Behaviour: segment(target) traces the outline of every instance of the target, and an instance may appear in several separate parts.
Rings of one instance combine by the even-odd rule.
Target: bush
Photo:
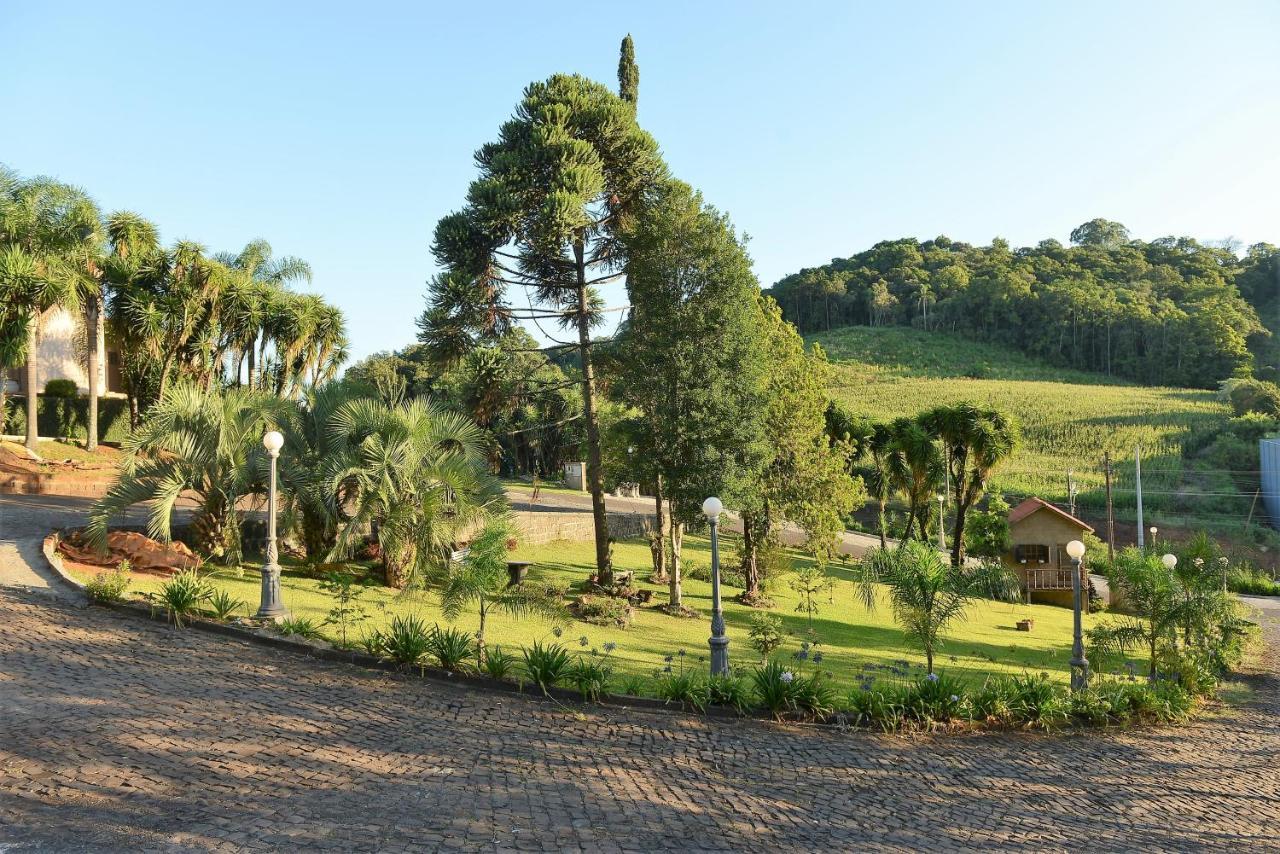
[[[421,664],[430,649],[432,630],[425,622],[415,615],[394,616],[389,627],[386,631],[375,632],[365,646],[371,650],[376,649],[379,657],[402,664]]]
[[[623,695],[635,697],[640,697],[645,696],[645,686],[646,680],[643,676],[631,675],[623,678],[619,690]]]
[[[193,570],[187,570],[177,574],[163,584],[156,598],[165,609],[176,628],[182,628],[184,621],[197,614],[203,602],[209,598],[211,591],[207,583]]]
[[[606,651],[602,654],[593,649],[589,655],[579,655],[569,669],[567,675],[568,679],[580,692],[584,701],[597,702],[603,694],[607,693],[613,672],[610,656],[613,649],[612,645],[606,645]]]
[[[524,670],[530,679],[544,691],[560,682],[568,672],[570,664],[570,656],[568,650],[560,643],[552,643],[544,646],[541,642],[535,641],[531,647],[522,649]]]
[[[903,703],[905,714],[928,725],[938,722],[948,722],[962,717],[962,710],[964,706],[964,687],[959,681],[947,675],[935,673],[922,677],[904,692]]]
[[[444,669],[452,672],[462,670],[466,662],[476,655],[476,648],[472,634],[453,627],[442,628],[436,624],[428,636],[427,651],[438,663]]]
[[[1016,721],[1017,715],[1014,707],[1018,691],[1012,679],[1006,676],[987,677],[982,686],[969,698],[969,710],[971,719],[996,725],[1009,725]]]
[[[711,568],[709,564],[705,564],[693,562],[688,562],[684,565],[683,574],[685,578],[710,583],[711,581]],[[740,568],[727,567],[722,563],[720,569],[720,577],[722,585],[745,589],[745,577]]]
[[[825,719],[835,711],[837,694],[834,682],[819,671],[808,675],[794,675],[790,687],[790,703],[795,711],[817,720]]]
[[[780,617],[766,612],[752,614],[749,624],[750,645],[759,653],[762,661],[766,660],[772,653],[781,647],[784,641],[784,636],[782,630],[783,625]]]
[[[129,567],[129,561],[124,561],[113,571],[100,573],[85,583],[85,592],[92,602],[109,603],[121,601],[130,582]]]
[[[224,589],[219,589],[212,592],[209,598],[209,613],[214,619],[225,621],[231,618],[237,610],[245,606],[243,601],[234,597],[230,592]]]
[[[589,596],[583,595],[570,608],[577,618],[591,624],[609,627],[626,628],[632,623],[633,610],[627,600],[621,598]]]
[[[657,696],[668,703],[678,703],[692,708],[700,713],[704,712],[710,699],[709,688],[705,680],[691,672],[667,672],[659,675],[656,687]]]
[[[776,718],[781,719],[786,713],[795,710],[795,684],[796,676],[792,671],[775,660],[753,670],[753,682],[757,698],[762,706]]]
[[[733,709],[740,715],[746,714],[754,704],[750,688],[741,677],[733,675],[720,675],[710,678],[707,684],[707,695],[709,704]]]
[[[905,707],[903,701],[902,691],[893,687],[883,689],[866,687],[852,691],[845,702],[854,726],[875,727],[889,733],[900,729],[905,719]]]
[[[317,639],[321,637],[320,625],[316,624],[312,619],[304,617],[289,617],[282,620],[278,625],[278,629],[282,635],[300,637],[308,639]]]
[[[66,436],[67,418],[71,418],[72,430],[82,436],[87,428],[88,399],[82,396],[72,399],[38,396],[38,430],[41,436]],[[99,441],[119,443],[128,437],[129,430],[127,400],[120,398],[104,398],[99,398]],[[25,407],[17,403],[13,397],[6,397],[6,412],[0,418],[4,428],[0,432],[19,436],[25,433],[26,425]]]
[[[1065,722],[1068,712],[1068,702],[1058,688],[1049,679],[1047,674],[1042,673],[1035,675],[1025,674],[1012,677],[1010,683],[1012,694],[1010,702],[1015,721],[1033,726],[1048,727]]]
[[[507,679],[514,671],[516,661],[515,657],[503,651],[501,647],[497,646],[486,650],[485,658],[483,664],[483,671],[492,678],[500,680]]]
[[[75,382],[69,379],[58,378],[49,380],[46,384],[43,394],[48,397],[59,398],[74,398],[78,396],[78,387]]]

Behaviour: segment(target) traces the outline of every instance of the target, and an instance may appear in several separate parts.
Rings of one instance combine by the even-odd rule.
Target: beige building
[[[1039,601],[1071,607],[1073,603],[1073,563],[1066,551],[1066,545],[1073,540],[1082,540],[1085,533],[1092,533],[1094,529],[1086,523],[1053,505],[1038,498],[1029,498],[1010,510],[1009,519],[1011,550],[1004,555],[1003,562],[1017,574],[1029,601]],[[1082,605],[1087,611],[1089,577],[1086,567],[1081,563]]]
[[[68,379],[74,382],[82,395],[89,392],[89,381],[83,316],[69,312],[58,306],[42,315],[39,334],[36,366],[37,372],[37,392],[42,393],[47,383],[54,379]],[[97,380],[99,395],[106,396],[122,392],[119,352],[100,334],[97,341],[99,374]],[[21,365],[8,371],[5,378],[7,392],[11,394],[26,394],[26,365]]]

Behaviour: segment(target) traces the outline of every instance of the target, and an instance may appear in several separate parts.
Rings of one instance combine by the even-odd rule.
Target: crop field
[[[1222,424],[1231,412],[1211,391],[1126,385],[1104,376],[1056,368],[1001,347],[939,333],[899,328],[850,327],[809,337],[822,345],[833,363],[831,386],[834,396],[856,412],[881,420],[915,413],[934,406],[969,401],[1010,411],[1019,420],[1023,440],[1013,459],[996,472],[992,488],[1017,499],[1029,495],[1066,503],[1069,471],[1074,471],[1079,506],[1095,513],[1105,506],[1103,454],[1110,452],[1114,469],[1113,490],[1118,519],[1131,518],[1135,503],[1134,449],[1141,445],[1146,524],[1245,521],[1253,495],[1241,493],[1230,473],[1205,470],[1183,459],[1183,448]]]

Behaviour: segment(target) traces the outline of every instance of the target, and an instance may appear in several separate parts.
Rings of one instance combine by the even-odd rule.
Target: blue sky
[[[0,2],[0,160],[26,174],[50,174],[85,187],[106,209],[131,208],[157,221],[166,239],[196,238],[215,250],[234,249],[261,235],[281,253],[308,258],[317,273],[313,287],[347,311],[355,356],[408,344],[433,264],[428,248],[435,220],[459,206],[474,172],[470,156],[510,113],[525,83],[558,72],[578,72],[615,85],[618,41],[632,32],[641,69],[640,121],[656,136],[674,173],[697,187],[747,234],[762,284],[890,237],[946,235],[983,245],[998,234],[1019,245],[1057,236],[1095,215],[1121,220],[1140,238],[1186,233],[1203,239],[1280,242],[1280,3],[600,3],[213,3]]]

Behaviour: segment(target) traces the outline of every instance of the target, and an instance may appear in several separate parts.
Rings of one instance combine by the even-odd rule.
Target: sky
[[[639,121],[656,137],[673,174],[698,188],[746,234],[761,284],[893,238],[938,236],[984,245],[998,235],[1019,246],[1057,237],[1096,215],[1121,221],[1139,238],[1189,234],[1203,240],[1280,241],[1280,2],[849,3],[322,3],[0,2],[0,161],[26,175],[45,174],[82,186],[107,210],[131,209],[157,222],[166,241],[193,238],[215,251],[236,250],[257,236],[313,265],[315,290],[346,311],[354,358],[410,344],[434,264],[429,247],[436,220],[460,207],[475,172],[472,155],[510,115],[527,82],[573,71],[615,86],[619,40],[632,33],[640,66]],[[607,303],[626,302],[615,288]]]

